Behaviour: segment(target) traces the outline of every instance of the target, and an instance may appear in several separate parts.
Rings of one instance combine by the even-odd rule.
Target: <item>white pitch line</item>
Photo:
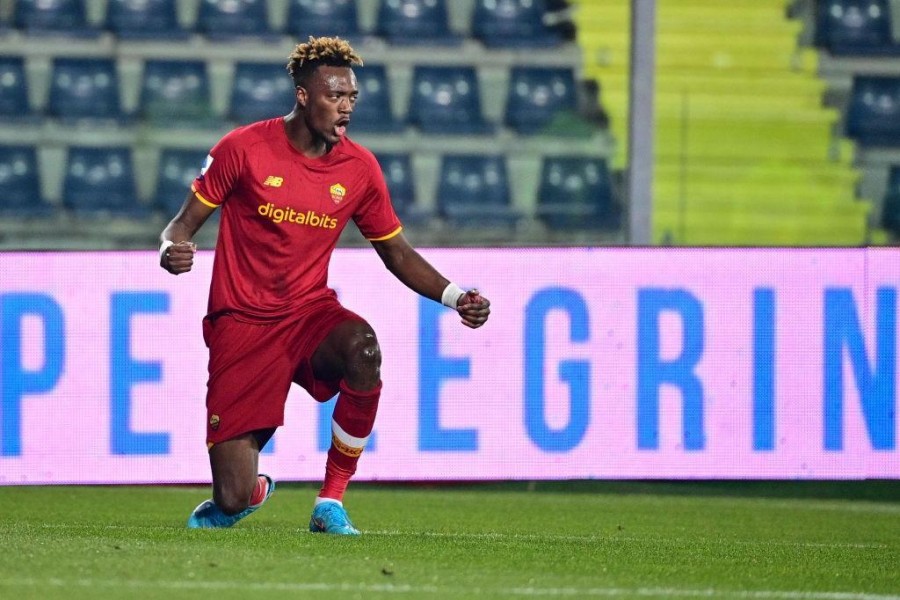
[[[232,581],[172,581],[158,580],[152,581],[136,580],[37,578],[0,578],[0,587],[52,587],[65,588],[78,587],[91,588],[192,590],[213,591],[222,590],[256,592],[349,592],[416,595],[429,594],[453,594],[465,597],[477,596],[576,597],[612,597],[715,598],[741,600],[900,600],[900,596],[857,592],[809,591],[694,589],[665,587],[655,588],[650,587],[628,588],[623,587],[567,588],[459,588],[428,585],[361,584],[345,583],[287,583]]]

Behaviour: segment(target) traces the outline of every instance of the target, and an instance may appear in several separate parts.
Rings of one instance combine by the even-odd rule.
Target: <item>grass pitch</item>
[[[231,529],[195,531],[183,528],[190,510],[209,495],[206,487],[0,487],[0,598],[246,598],[254,595],[275,598],[448,599],[535,598],[701,598],[799,600],[900,600],[900,482],[769,482],[637,483],[572,482],[428,487],[353,485],[345,503],[363,537],[349,538],[311,534],[305,531],[316,487],[281,483],[266,507]]]

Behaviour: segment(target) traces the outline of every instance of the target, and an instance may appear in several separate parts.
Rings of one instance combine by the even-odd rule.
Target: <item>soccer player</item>
[[[340,38],[311,38],[295,47],[286,65],[295,86],[295,106],[290,114],[241,127],[225,135],[210,152],[181,209],[161,233],[160,265],[175,276],[191,270],[196,247],[191,240],[215,209],[222,207],[207,313],[203,321],[204,340],[209,349],[206,434],[212,475],[212,499],[198,505],[187,522],[190,528],[229,527],[260,507],[276,488],[273,479],[258,472],[258,454],[283,421],[285,400],[292,382],[304,387],[315,400],[324,401],[338,394],[323,484],[314,505],[309,527],[312,532],[358,535],[341,502],[373,427],[381,391],[381,351],[373,328],[361,317],[343,307],[327,284],[328,263],[342,230],[352,219],[391,273],[412,290],[456,310],[465,326],[477,329],[488,320],[491,303],[476,290],[465,291],[449,281],[410,246],[393,209],[381,170],[372,153],[345,136],[359,91],[352,67],[363,63],[348,43]]]

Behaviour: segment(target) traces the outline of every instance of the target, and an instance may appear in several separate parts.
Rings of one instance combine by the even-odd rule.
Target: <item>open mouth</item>
[[[349,120],[341,120],[335,125],[334,130],[335,134],[339,137],[343,137],[346,133],[348,123],[349,125]]]

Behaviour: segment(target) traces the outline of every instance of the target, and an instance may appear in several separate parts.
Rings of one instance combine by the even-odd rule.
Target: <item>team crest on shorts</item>
[[[220,423],[220,419],[219,415],[215,414],[214,414],[210,416],[209,423],[211,429],[216,430],[218,429]]]
[[[335,204],[340,204],[343,200],[346,194],[346,188],[338,183],[331,186],[329,190],[332,199]]]

